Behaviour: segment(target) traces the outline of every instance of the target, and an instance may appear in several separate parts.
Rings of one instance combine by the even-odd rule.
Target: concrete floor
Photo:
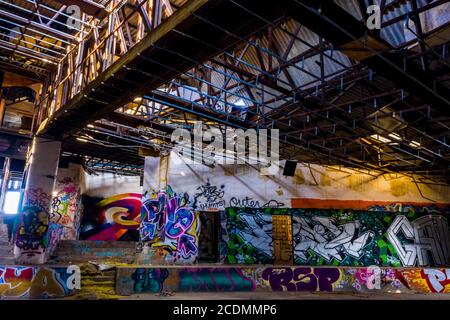
[[[194,293],[183,293],[155,294],[138,294],[126,297],[118,298],[121,300],[221,300],[225,301],[230,300],[450,300],[450,294],[413,294],[401,293],[397,294],[393,293],[361,293],[357,294],[347,293],[301,292],[239,292],[217,293]]]

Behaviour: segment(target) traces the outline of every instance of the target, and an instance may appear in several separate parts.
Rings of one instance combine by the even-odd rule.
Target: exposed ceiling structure
[[[450,2],[440,0],[335,0],[331,1],[283,0],[276,6],[271,2],[249,0],[183,1],[158,0],[85,2],[83,26],[78,30],[60,30],[43,6],[51,6],[57,11],[75,1],[36,1],[21,1],[11,1],[32,11],[27,19],[36,23],[44,23],[77,39],[62,55],[33,47],[37,55],[51,55],[55,65],[42,59],[31,59],[33,67],[45,69],[41,74],[45,79],[37,133],[63,139],[64,157],[78,157],[91,169],[136,174],[142,173],[143,156],[171,150],[170,134],[178,127],[192,130],[194,121],[202,120],[206,126],[219,128],[223,132],[228,128],[280,129],[281,158],[332,166],[344,166],[367,172],[417,175],[418,182],[439,183],[450,180],[450,67]],[[16,40],[14,50],[0,51],[3,60],[11,66],[31,61],[21,53],[28,52]],[[375,4],[381,7],[381,30],[366,28],[367,8]],[[1,16],[19,14],[1,1]],[[71,40],[61,36],[55,43],[60,45]],[[46,12],[48,19],[40,22],[39,15]],[[38,28],[33,22],[25,32]]]

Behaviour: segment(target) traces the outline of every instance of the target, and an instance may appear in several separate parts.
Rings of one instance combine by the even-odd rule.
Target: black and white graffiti
[[[239,237],[246,243],[252,246],[256,249],[261,253],[271,259],[272,259],[273,255],[272,236],[272,217],[270,214],[258,213],[254,214],[242,213],[238,216],[245,224],[246,228],[239,231],[238,232]]]
[[[206,183],[196,188],[197,192],[194,196],[194,200],[193,207],[199,210],[209,210],[213,209],[222,210],[225,206],[226,203],[223,197],[225,193],[224,189],[224,185],[218,186],[212,185],[208,180]]]
[[[434,265],[438,266],[445,265],[450,265],[450,237],[447,219],[443,216],[435,215],[431,215],[423,216],[413,221],[409,221],[405,215],[398,215],[387,230],[387,237],[394,247],[404,267],[405,266],[427,266]]]
[[[307,262],[310,258],[309,250],[322,257],[329,262],[334,258],[341,262],[348,255],[356,259],[361,258],[364,252],[364,248],[371,243],[375,235],[373,231],[367,231],[361,232],[359,221],[353,221],[341,224],[335,219],[330,217],[321,217],[317,216],[305,217],[293,216],[293,223],[294,253],[295,257]]]

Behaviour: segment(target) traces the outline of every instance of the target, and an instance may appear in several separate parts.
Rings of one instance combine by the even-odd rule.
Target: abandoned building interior
[[[232,298],[235,293],[263,294],[272,299],[311,293],[371,294],[404,297],[417,295],[450,297],[450,1],[441,0],[0,0],[0,299],[80,299],[163,298],[163,293],[193,297],[204,292]]]

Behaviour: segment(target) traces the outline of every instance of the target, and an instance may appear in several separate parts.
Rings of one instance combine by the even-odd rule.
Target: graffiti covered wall
[[[136,293],[154,293],[163,291],[178,292],[225,292],[234,291],[239,292],[262,291],[294,291],[351,292],[369,292],[378,291],[398,293],[402,292],[413,293],[450,293],[450,269],[384,268],[375,269],[352,267],[258,267],[215,267],[181,268],[172,267],[162,268],[141,268],[119,267],[117,277],[116,290],[119,295],[128,295]]]
[[[450,232],[446,215],[409,212],[408,214],[389,212],[374,212],[345,210],[279,209],[227,208],[225,262],[232,264],[285,264],[290,265],[291,252],[294,265],[377,266],[407,267],[446,266],[450,265]],[[288,233],[284,236],[276,236],[281,228],[289,229],[291,220],[292,235]],[[284,220],[275,227],[274,222],[281,217],[290,217],[291,219]],[[287,242],[291,239],[291,247]]]
[[[140,217],[142,205],[142,195],[137,193],[128,193],[113,196],[105,199],[83,196],[83,204],[84,208],[81,225],[80,240],[86,240],[117,241],[139,241],[139,233]]]
[[[227,222],[226,226],[228,235],[227,248],[227,252],[225,262],[232,264],[274,264],[274,253],[272,241],[272,214],[266,210],[262,210],[234,208],[229,208],[226,210],[227,216]]]
[[[200,224],[199,213],[193,210],[189,205],[189,197],[186,193],[176,194],[169,185],[165,190],[155,191],[151,190],[144,192],[141,220],[140,235],[141,240],[148,243],[158,254],[153,262],[157,263],[157,257],[159,255],[161,263],[171,263],[178,264],[193,263],[197,261],[198,255],[198,240],[200,229]]]
[[[0,298],[12,299],[23,298],[33,299],[52,298],[61,298],[73,294],[79,287],[79,274],[77,268],[57,267],[59,268],[37,267],[11,266],[0,266]]]

